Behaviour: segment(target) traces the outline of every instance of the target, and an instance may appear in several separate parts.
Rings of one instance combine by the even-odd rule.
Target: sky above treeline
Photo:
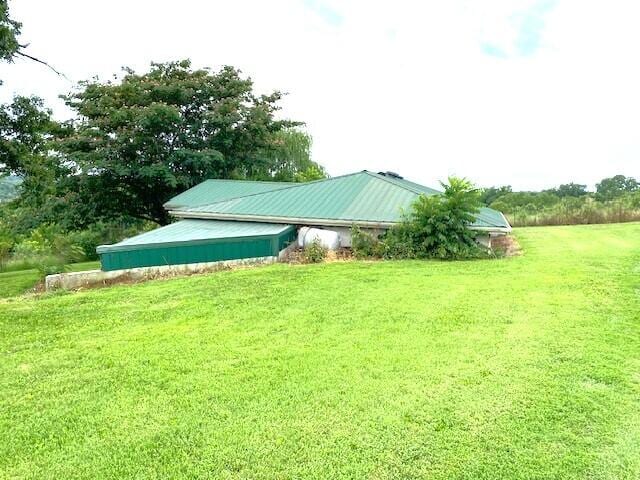
[[[195,67],[235,66],[252,78],[261,94],[276,89],[287,92],[281,116],[303,121],[314,139],[313,156],[332,176],[365,169],[375,171],[390,170],[431,187],[450,175],[465,176],[481,186],[511,185],[516,189],[541,189],[572,181],[592,186],[603,177],[623,174],[640,178],[640,67],[638,62],[640,2],[616,0],[596,2],[573,0],[460,0],[375,2],[350,0],[239,0],[219,1],[111,0],[105,3],[76,0],[9,0],[12,16],[24,24],[22,40],[29,45],[26,51],[51,63],[70,79],[61,78],[42,66],[19,58],[13,65],[0,65],[0,101],[8,102],[14,94],[42,96],[61,121],[72,115],[57,96],[70,91],[78,81],[96,76],[108,80],[125,65],[143,72],[151,62],[191,58]]]

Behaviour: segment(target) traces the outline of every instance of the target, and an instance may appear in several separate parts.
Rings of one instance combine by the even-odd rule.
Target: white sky
[[[412,180],[433,186],[451,174],[467,177],[482,186],[510,184],[519,189],[540,189],[571,181],[592,185],[602,178],[620,173],[640,178],[640,68],[637,55],[640,44],[640,3],[633,0],[446,0],[434,1],[282,0],[176,1],[160,0],[14,0],[10,2],[12,16],[24,23],[22,40],[31,43],[26,52],[47,60],[74,82],[97,75],[105,80],[126,65],[143,72],[150,62],[192,58],[195,67],[233,65],[252,77],[259,92],[277,89],[288,92],[281,115],[305,122],[314,139],[313,157],[335,175],[366,169],[395,171]],[[38,64],[18,59],[13,65],[0,65],[0,101],[7,102],[15,93],[43,96],[60,120],[71,116],[57,96],[74,86]]]

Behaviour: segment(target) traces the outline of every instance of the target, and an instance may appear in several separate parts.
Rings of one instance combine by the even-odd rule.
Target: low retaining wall
[[[278,261],[287,261],[289,254],[294,251],[298,248],[297,239],[296,237],[296,240],[279,252],[279,254],[277,258]]]
[[[279,257],[273,256],[201,263],[144,267],[109,271],[95,270],[48,275],[45,280],[45,286],[47,291],[58,289],[74,289],[99,285],[105,285],[122,281],[137,281],[162,277],[167,277],[188,274],[209,272],[238,266],[276,263]]]

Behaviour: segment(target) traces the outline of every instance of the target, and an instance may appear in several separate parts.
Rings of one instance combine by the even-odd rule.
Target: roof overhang
[[[306,225],[321,226],[350,227],[354,225],[366,228],[390,228],[399,222],[376,222],[364,220],[352,220],[292,217],[265,216],[201,212],[190,212],[182,210],[170,210],[169,213],[174,216],[181,218],[194,218],[199,219],[222,220],[274,223]],[[484,232],[507,233],[511,232],[511,227],[477,226],[471,226],[470,229]]]
[[[476,226],[471,226],[470,229],[476,231],[491,233],[509,233],[512,231],[511,227],[500,227],[490,226],[486,227]]]
[[[328,219],[303,217],[289,217],[267,216],[248,215],[200,212],[188,212],[180,210],[170,210],[170,214],[180,218],[189,218],[242,221],[291,224],[304,225],[331,226],[344,226],[349,227],[355,224],[363,227],[374,228],[389,228],[397,222],[378,222],[354,220]]]

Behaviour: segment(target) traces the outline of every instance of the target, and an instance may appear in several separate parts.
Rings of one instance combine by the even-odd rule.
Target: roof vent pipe
[[[388,171],[384,172],[377,172],[381,175],[385,176],[399,179],[403,179],[404,178],[400,175],[394,172]]]

